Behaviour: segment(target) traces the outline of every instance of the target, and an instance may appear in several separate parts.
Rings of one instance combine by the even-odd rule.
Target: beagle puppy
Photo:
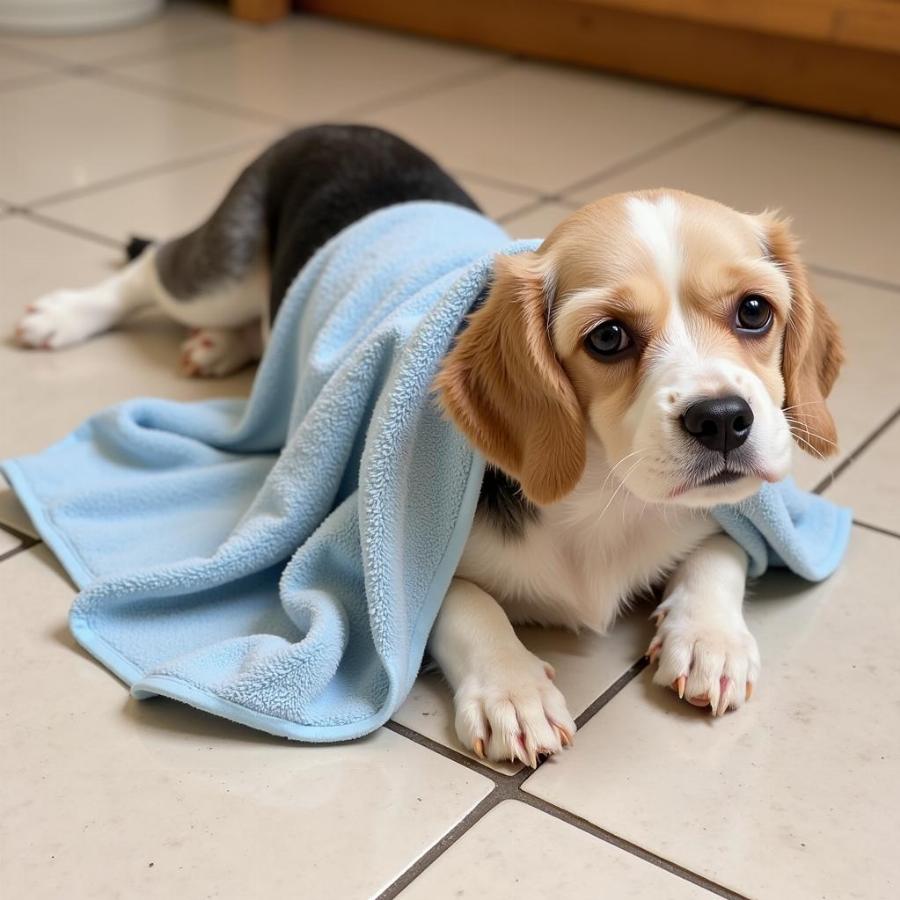
[[[488,463],[472,530],[427,646],[454,692],[456,732],[464,746],[489,760],[517,759],[531,766],[572,742],[576,725],[547,665],[523,646],[512,625],[527,622],[605,632],[635,594],[664,585],[649,653],[657,684],[718,716],[747,702],[760,673],[760,651],[741,614],[748,564],[746,552],[720,530],[709,510],[750,497],[764,481],[780,481],[789,474],[793,444],[822,457],[836,450],[836,429],[825,402],[844,357],[835,322],[812,290],[787,222],[769,212],[749,216],[707,199],[672,190],[652,190],[606,197],[566,217],[534,253],[498,257],[489,292],[446,355],[435,386],[442,408]],[[108,329],[142,306],[155,305],[195,331],[183,347],[182,366],[189,376],[226,375],[260,356],[266,331],[295,274],[328,238],[377,208],[420,198],[478,207],[462,188],[430,158],[393,135],[369,127],[329,125],[295,131],[267,150],[242,173],[211,218],[187,235],[143,248],[123,270],[93,289],[52,293],[29,305],[16,333],[22,346],[57,349]]]

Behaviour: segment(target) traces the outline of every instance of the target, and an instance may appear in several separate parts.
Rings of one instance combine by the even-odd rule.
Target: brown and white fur
[[[435,391],[447,414],[489,462],[488,478],[505,478],[510,521],[501,525],[483,493],[476,520],[427,646],[454,691],[457,733],[463,745],[490,759],[519,759],[530,765],[570,743],[576,727],[549,667],[520,643],[512,623],[531,622],[605,632],[635,593],[665,584],[649,654],[656,667],[654,681],[718,716],[745,703],[760,674],[759,651],[741,613],[747,574],[747,554],[718,528],[710,507],[747,498],[765,481],[776,482],[789,473],[793,443],[823,456],[836,448],[836,429],[825,402],[843,358],[835,323],[813,293],[786,222],[771,214],[749,215],[683,192],[656,190],[607,197],[572,214],[532,254],[497,258],[492,288],[444,360]],[[131,310],[153,302],[199,332],[185,347],[185,368],[192,374],[223,374],[256,357],[260,351],[259,302],[273,276],[271,234],[268,251],[255,253],[239,278],[221,281],[189,304],[171,296],[160,275],[158,251],[151,249],[116,277],[92,290],[51,295],[34,303],[19,327],[19,341],[27,346],[61,346],[110,328]],[[727,397],[752,410],[738,448],[720,451],[686,420],[689,409]],[[746,331],[736,317],[747,297],[763,299],[772,316],[765,330]],[[598,356],[591,337],[613,322],[631,341],[620,353]]]

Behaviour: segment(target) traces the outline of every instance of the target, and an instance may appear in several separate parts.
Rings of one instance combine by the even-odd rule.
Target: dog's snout
[[[684,413],[681,419],[683,429],[705,447],[718,451],[724,454],[741,446],[749,435],[754,418],[751,407],[743,398],[735,396],[705,399],[692,404]]]

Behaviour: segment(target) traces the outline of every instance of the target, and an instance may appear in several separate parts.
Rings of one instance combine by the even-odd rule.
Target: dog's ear
[[[795,439],[803,449],[814,454],[830,455],[837,451],[837,433],[834,421],[825,401],[844,361],[844,350],[837,325],[825,305],[812,291],[806,269],[799,257],[796,240],[790,231],[789,222],[767,213],[761,217],[766,230],[766,241],[769,254],[787,276],[792,292],[791,309],[784,336],[782,355],[782,372],[786,391],[784,408]]]
[[[489,461],[517,480],[530,500],[543,505],[557,500],[573,489],[584,470],[586,447],[584,419],[573,388],[554,351],[549,334],[548,313],[551,298],[547,296],[547,281],[536,254],[496,257],[493,284],[484,304],[474,312],[445,359],[436,383],[442,406],[469,439]]]

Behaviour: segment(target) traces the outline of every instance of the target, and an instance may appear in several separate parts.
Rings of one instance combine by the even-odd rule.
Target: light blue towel
[[[81,589],[70,613],[71,629],[79,642],[131,686],[134,697],[164,695],[276,735],[313,742],[359,737],[385,722],[404,700],[417,675],[428,635],[471,528],[484,463],[432,403],[431,381],[461,322],[488,286],[494,254],[531,250],[538,242],[511,243],[499,226],[459,206],[414,202],[380,211],[353,225],[320,250],[299,275],[285,298],[250,398],[185,404],[149,399],[129,401],[97,415],[64,440],[37,455],[8,461],[1,467],[44,539]],[[850,516],[822,500],[785,488],[770,488],[741,508],[721,511],[722,524],[750,550],[756,574],[773,558],[766,542],[776,542],[778,557],[807,578],[822,578],[836,566],[846,542]]]

